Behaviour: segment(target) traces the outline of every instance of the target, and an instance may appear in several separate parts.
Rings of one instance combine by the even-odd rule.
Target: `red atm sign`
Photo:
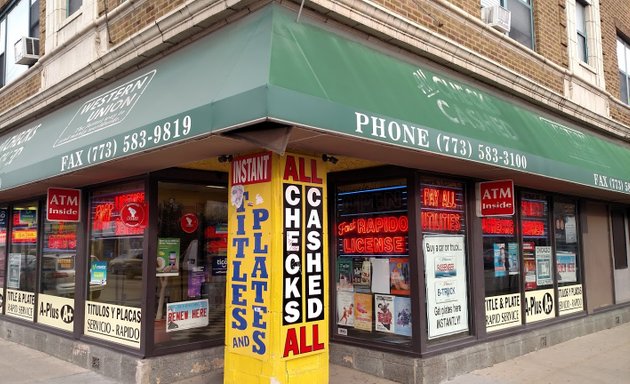
[[[476,193],[477,207],[477,215],[480,217],[489,216],[514,215],[515,211],[514,184],[512,180],[501,180],[497,181],[493,181],[477,183]]]
[[[76,222],[80,221],[81,191],[77,189],[55,188],[48,188],[47,199],[46,217],[48,221],[67,222]]]

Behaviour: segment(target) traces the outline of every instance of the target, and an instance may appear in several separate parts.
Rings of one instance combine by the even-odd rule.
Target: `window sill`
[[[80,17],[82,14],[82,8],[81,8],[69,16],[65,17],[67,18],[61,23],[61,25],[58,30],[60,31]]]

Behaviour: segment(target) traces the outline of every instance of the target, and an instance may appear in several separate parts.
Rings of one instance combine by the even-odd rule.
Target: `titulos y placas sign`
[[[77,189],[55,188],[48,188],[46,216],[48,221],[71,222],[80,222],[81,191]]]
[[[515,211],[514,185],[512,180],[500,180],[498,181],[493,181],[477,183],[476,188],[477,216],[481,217],[488,216],[514,215]]]

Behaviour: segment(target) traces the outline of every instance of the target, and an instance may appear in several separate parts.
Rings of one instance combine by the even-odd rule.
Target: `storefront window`
[[[554,268],[552,258],[551,238],[549,228],[549,208],[547,199],[545,195],[530,193],[523,193],[520,200],[520,210],[521,218],[520,222],[522,237],[522,249],[524,284],[526,293],[525,298],[525,304],[526,322],[533,322],[555,317],[553,283],[554,285]]]
[[[7,207],[1,207],[0,210],[0,293],[1,297],[5,297],[4,291],[6,271],[6,253],[7,239],[8,219],[9,215]],[[3,303],[0,303],[0,313],[4,313],[4,307]]]
[[[38,298],[39,306],[42,310],[38,311],[37,322],[69,331],[73,331],[73,320],[75,289],[75,264],[77,245],[77,223],[71,222],[53,222],[46,220],[43,227],[42,257],[39,294]]]
[[[399,179],[337,186],[335,193],[337,254],[336,265],[336,334],[387,343],[410,345],[412,330],[411,291],[408,236],[409,227],[408,216],[408,196],[406,180]]]
[[[468,322],[467,270],[466,255],[466,224],[464,184],[442,179],[425,177],[421,179],[420,192],[422,239],[422,247],[424,258],[426,294],[427,330],[429,340],[438,339],[443,340],[444,337],[456,335],[468,335]]]
[[[155,316],[154,340],[157,345],[164,346],[212,339],[224,340],[227,257],[227,189],[223,186],[213,186],[160,182],[158,189],[158,239],[156,265],[156,294],[157,310]]]
[[[554,215],[553,222],[554,228],[556,273],[558,284],[558,310],[560,315],[583,311],[583,299],[580,269],[580,262],[577,221],[577,211],[576,204],[571,202],[554,201]]]
[[[89,206],[90,227],[89,244],[90,255],[88,261],[89,268],[88,279],[90,283],[90,296],[86,302],[85,321],[85,333],[91,336],[136,348],[140,347],[140,336],[141,306],[143,299],[143,280],[144,236],[148,219],[148,210],[145,200],[144,183],[130,183],[99,190],[92,193]]]
[[[27,320],[33,321],[34,315],[35,294],[37,273],[38,210],[38,205],[36,201],[28,204],[20,204],[13,207],[12,216],[11,244],[8,259],[8,270],[6,304],[6,314]]]

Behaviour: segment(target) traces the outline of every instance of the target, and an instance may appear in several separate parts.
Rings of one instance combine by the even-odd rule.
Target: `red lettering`
[[[286,158],[286,162],[284,171],[283,180],[287,180],[292,179],[295,181],[299,181],[299,177],[297,168],[295,163],[295,159],[292,155],[287,155]]]
[[[288,354],[299,355],[299,346],[295,329],[291,327],[287,332],[283,357],[287,357],[290,355]]]
[[[323,179],[318,177],[317,166],[317,160],[313,159],[311,159],[311,177],[312,183],[321,184],[323,183]]]
[[[287,336],[285,342],[283,357],[287,357],[291,354],[298,355],[315,351],[323,350],[325,346],[324,343],[319,341],[319,332],[317,324],[312,324],[312,336],[310,340],[307,337],[306,326],[301,326],[299,329],[299,340],[297,336],[296,329],[292,328],[287,331]]]

